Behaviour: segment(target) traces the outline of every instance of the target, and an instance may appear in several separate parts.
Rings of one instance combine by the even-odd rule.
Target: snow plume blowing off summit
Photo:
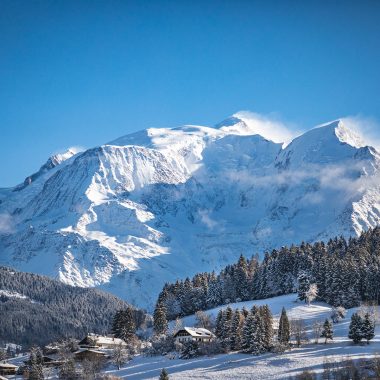
[[[175,128],[153,128],[127,135],[99,147],[64,155],[58,160],[50,159],[24,183],[13,188],[0,190],[0,263],[31,272],[46,274],[72,285],[101,287],[137,305],[151,309],[162,284],[202,271],[217,270],[237,259],[242,252],[247,256],[287,244],[328,239],[337,235],[350,236],[380,224],[380,209],[379,152],[351,130],[352,120],[337,120],[302,133],[293,133],[281,122],[249,112],[240,112],[213,127],[188,125]]]

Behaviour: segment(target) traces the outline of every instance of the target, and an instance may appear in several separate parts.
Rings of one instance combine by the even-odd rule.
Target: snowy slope
[[[288,379],[306,370],[322,372],[325,358],[340,365],[343,361],[350,357],[354,360],[372,358],[380,352],[380,326],[376,327],[376,335],[369,345],[355,345],[347,338],[349,325],[352,313],[357,312],[357,308],[349,309],[345,319],[339,323],[333,325],[334,337],[327,345],[323,344],[323,339],[319,339],[319,344],[314,344],[312,329],[313,322],[317,321],[324,322],[331,314],[331,307],[327,304],[318,302],[308,306],[301,302],[296,302],[296,294],[292,294],[263,300],[237,303],[229,305],[234,309],[245,307],[249,310],[254,304],[259,305],[268,304],[275,318],[279,318],[282,308],[286,308],[289,319],[300,319],[304,321],[310,342],[298,348],[294,348],[282,354],[266,354],[258,356],[240,353],[231,353],[198,358],[188,360],[174,359],[166,357],[146,357],[138,356],[126,365],[119,371],[110,368],[107,372],[119,377],[134,380],[157,379],[162,368],[166,368],[172,380],[203,379],[215,380],[222,379],[248,379],[252,380],[271,379]],[[192,326],[195,320],[194,315],[183,318],[184,326]],[[220,308],[225,308],[225,306],[206,311],[208,315],[215,316]]]
[[[0,263],[24,270],[48,275],[73,285],[102,287],[137,305],[151,308],[164,282],[186,277],[201,271],[217,270],[229,263],[236,261],[241,253],[249,255],[286,244],[323,239],[342,234],[346,236],[358,234],[363,230],[380,223],[379,153],[373,148],[364,146],[359,137],[338,120],[313,129],[284,144],[270,140],[273,135],[265,121],[257,120],[253,123],[238,114],[218,124],[215,128],[191,125],[174,128],[153,128],[125,136],[101,146],[78,153],[74,152],[50,159],[36,174],[14,189],[0,189]]]

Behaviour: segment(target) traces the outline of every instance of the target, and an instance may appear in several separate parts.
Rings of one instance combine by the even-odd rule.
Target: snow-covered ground
[[[232,353],[192,359],[188,360],[174,359],[163,357],[136,357],[119,371],[107,371],[123,378],[131,380],[157,379],[162,368],[166,368],[171,379],[185,380],[189,379],[286,379],[306,370],[322,371],[324,362],[326,358],[331,361],[340,362],[348,357],[355,360],[370,357],[380,352],[380,327],[376,328],[376,335],[369,345],[354,345],[347,337],[351,315],[358,309],[350,309],[342,322],[334,325],[334,340],[326,345],[322,343],[322,338],[319,344],[310,343],[282,354],[267,354],[259,356],[253,356],[248,354]],[[311,327],[314,321],[323,321],[331,315],[331,307],[324,303],[314,303],[310,306],[296,301],[296,295],[292,294],[259,301],[253,301],[231,304],[232,308],[251,308],[253,304],[261,305],[268,304],[276,318],[284,305],[290,318],[299,319],[304,319],[311,343],[313,341]],[[193,315],[183,319],[184,325],[192,325],[195,319]],[[216,308],[206,312],[214,317],[220,308]]]

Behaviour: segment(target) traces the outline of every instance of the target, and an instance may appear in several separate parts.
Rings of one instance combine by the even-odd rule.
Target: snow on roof
[[[10,363],[0,363],[0,367],[3,368],[12,369],[17,368],[19,367]]]
[[[210,337],[214,337],[214,334],[207,329],[203,328],[188,327],[184,327],[184,328],[178,331],[176,335],[181,331],[185,330],[188,333],[192,336],[195,337],[204,337],[208,338]]]
[[[105,352],[99,350],[91,349],[80,349],[74,353],[75,355],[85,352],[90,352],[92,353],[105,355]]]
[[[117,345],[121,344],[122,345],[126,345],[126,344],[122,339],[113,337],[114,336],[104,336],[93,334],[89,334],[87,337],[92,340],[94,340],[96,344],[103,345]]]

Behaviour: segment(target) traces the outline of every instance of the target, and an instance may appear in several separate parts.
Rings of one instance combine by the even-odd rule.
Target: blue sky
[[[240,110],[249,110],[264,115],[272,115],[298,129],[307,129],[317,124],[343,116],[354,115],[380,120],[380,2],[376,1],[177,1],[66,1],[1,0],[0,5],[0,127],[1,144],[0,187],[15,185],[35,170],[53,153],[71,146],[89,147],[104,143],[122,135],[148,127],[176,126],[185,123],[211,125]]]

